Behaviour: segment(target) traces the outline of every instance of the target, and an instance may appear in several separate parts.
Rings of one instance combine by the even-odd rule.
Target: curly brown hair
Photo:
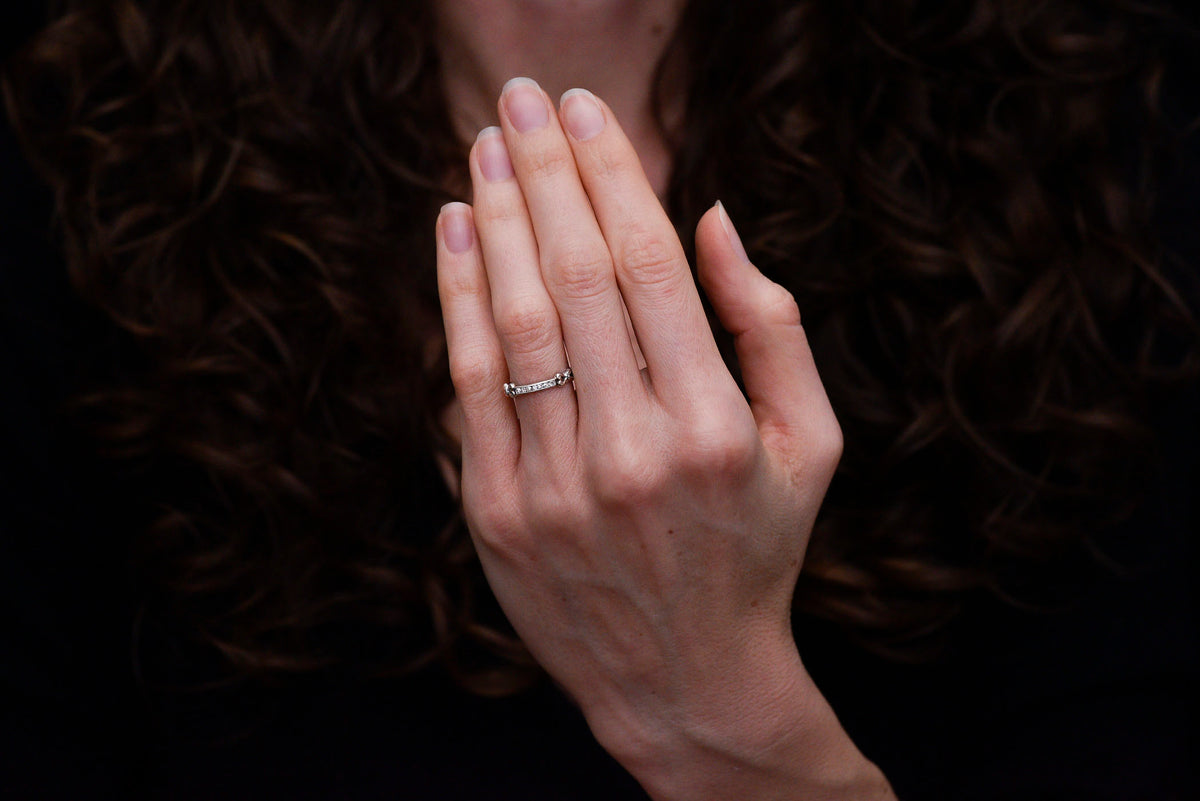
[[[70,276],[77,291],[111,318],[129,355],[75,405],[112,455],[145,462],[167,475],[155,522],[136,542],[141,566],[162,605],[247,674],[307,670],[344,659],[347,643],[384,643],[359,658],[403,671],[440,659],[475,692],[508,692],[533,670],[490,599],[456,507],[438,481],[432,455],[456,452],[437,420],[451,397],[435,289],[432,220],[460,183],[465,144],[455,137],[442,94],[429,10],[423,2],[175,0],[73,0],[5,68],[4,99],[31,161],[54,190]],[[719,196],[736,218],[755,263],[796,294],[823,378],[845,433],[845,455],[812,539],[796,598],[798,611],[837,622],[873,646],[899,654],[944,627],[971,592],[1013,593],[1012,579],[1071,554],[1134,503],[1147,457],[1145,387],[1197,365],[1195,316],[1152,234],[1153,180],[1165,140],[1158,108],[1165,14],[1155,6],[1117,0],[891,0],[762,2],[752,14],[725,2],[691,1],[670,45],[686,66],[685,122],[667,132],[675,158],[667,204],[686,244],[702,212]]]

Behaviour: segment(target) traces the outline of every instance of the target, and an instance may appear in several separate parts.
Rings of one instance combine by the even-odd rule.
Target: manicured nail
[[[504,106],[510,120],[518,132],[525,133],[547,126],[549,114],[544,96],[537,83],[528,78],[518,77],[507,82],[502,90]]]
[[[586,141],[602,131],[606,123],[603,111],[598,101],[592,93],[583,89],[571,89],[562,95],[560,101],[566,129],[578,140]]]
[[[443,236],[447,248],[451,253],[460,254],[470,249],[474,240],[474,234],[472,222],[469,215],[466,204],[457,201],[444,205],[441,211]]]
[[[737,232],[733,225],[723,204],[718,200],[716,204],[722,226],[735,253],[745,262],[749,262],[748,256]]]
[[[500,128],[493,126],[481,130],[477,138],[476,152],[481,172],[486,180],[490,182],[501,181],[513,177],[514,172],[504,139]]]

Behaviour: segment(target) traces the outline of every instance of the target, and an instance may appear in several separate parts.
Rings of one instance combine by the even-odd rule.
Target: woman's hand
[[[462,409],[464,507],[488,580],[512,623],[539,662],[578,701],[599,741],[658,798],[836,797],[886,789],[886,781],[853,747],[804,670],[792,639],[788,612],[809,533],[841,451],[840,431],[817,374],[793,298],[750,265],[732,226],[720,207],[705,215],[697,229],[698,275],[723,325],[734,335],[749,404],[718,353],[678,237],[642,172],[637,155],[606,106],[586,92],[569,92],[558,111],[534,82],[519,79],[508,84],[500,102],[501,129],[484,130],[470,153],[475,208],[451,203],[438,220],[438,274],[454,385]],[[501,387],[550,379],[568,367],[575,383],[509,398]]]

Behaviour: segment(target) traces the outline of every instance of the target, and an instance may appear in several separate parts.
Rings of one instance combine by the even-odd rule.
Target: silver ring
[[[533,393],[565,385],[569,381],[573,381],[573,371],[568,367],[565,371],[558,373],[552,378],[531,384],[521,385],[513,383],[505,383],[503,387],[505,394],[511,398],[521,395]]]

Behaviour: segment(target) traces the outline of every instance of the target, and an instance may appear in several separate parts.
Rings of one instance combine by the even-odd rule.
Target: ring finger
[[[537,242],[500,128],[488,128],[480,132],[470,157],[474,194],[475,221],[491,292],[494,320],[510,371],[510,382],[521,385],[544,381],[566,370],[567,362],[559,317],[541,276]],[[522,452],[531,447],[546,455],[569,453],[574,448],[577,414],[575,395],[569,386],[513,397],[521,429]]]

